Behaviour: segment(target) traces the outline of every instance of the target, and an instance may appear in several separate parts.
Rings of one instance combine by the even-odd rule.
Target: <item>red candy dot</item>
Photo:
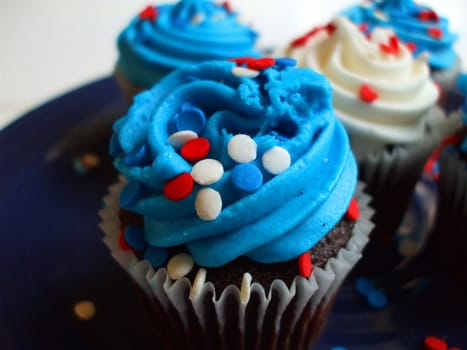
[[[139,17],[142,20],[146,20],[155,21],[157,17],[158,13],[158,11],[152,6],[147,6],[144,10],[140,12]]]
[[[348,208],[345,215],[348,220],[354,221],[358,220],[359,216],[360,216],[360,212],[359,208],[358,203],[355,198],[352,198]]]
[[[428,28],[427,31],[430,36],[436,39],[440,39],[443,35],[443,31],[439,28],[433,27],[432,28]]]
[[[407,44],[406,42],[406,45],[409,50],[409,51],[414,52],[415,52],[417,48],[416,44],[412,42],[408,42]]]
[[[309,32],[302,36],[294,40],[290,45],[292,47],[297,47],[304,46],[308,40],[319,32],[323,30],[327,31],[329,35],[333,34],[336,28],[334,24],[330,23],[329,24],[325,26],[321,26],[314,28]]]
[[[397,55],[399,52],[399,41],[397,37],[395,36],[391,36],[389,40],[389,44],[380,44],[380,49],[385,52],[389,54],[392,54]]]
[[[307,278],[311,276],[313,270],[313,266],[311,254],[309,251],[307,251],[299,256],[298,261],[298,268],[299,272],[302,276]]]
[[[259,58],[261,59],[249,60],[251,61],[247,62],[247,66],[249,69],[258,70],[263,70],[271,67],[274,66],[275,62],[275,59],[273,58]]]
[[[369,26],[368,25],[367,23],[362,23],[358,26],[360,31],[365,32],[367,31]]]
[[[227,12],[232,13],[233,11],[233,9],[230,3],[231,2],[225,1],[222,4],[222,5]]]
[[[241,57],[237,58],[229,58],[229,61],[234,62],[238,65],[236,66],[241,66],[246,65],[250,62],[255,60],[254,58],[250,57]]]
[[[427,336],[424,340],[424,349],[427,350],[448,350],[448,346],[445,340],[442,339],[437,337],[431,336]]]
[[[378,99],[379,96],[377,92],[370,87],[369,85],[365,84],[363,84],[360,88],[359,94],[361,100],[367,103],[371,103],[377,99]]]
[[[208,155],[210,148],[210,144],[208,139],[204,138],[196,138],[185,143],[181,149],[181,154],[184,159],[190,162],[195,162],[202,159]]]
[[[193,191],[194,181],[190,173],[183,173],[168,181],[164,184],[163,191],[164,195],[170,200],[177,201],[182,200],[190,195]]]
[[[120,248],[124,251],[128,251],[132,250],[132,249],[125,240],[124,236],[124,232],[126,227],[122,227],[119,233],[118,242]]]
[[[419,20],[424,21],[439,21],[439,16],[434,11],[430,10],[422,10],[424,11],[420,11],[417,16]]]

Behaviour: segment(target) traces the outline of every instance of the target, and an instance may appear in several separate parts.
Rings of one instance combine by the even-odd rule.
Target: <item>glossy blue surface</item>
[[[106,78],[65,95],[34,110],[0,132],[0,160],[3,165],[0,180],[0,245],[3,249],[0,258],[0,341],[1,349],[157,349],[157,341],[151,334],[151,327],[156,327],[145,308],[145,301],[139,290],[108,254],[107,248],[101,242],[102,234],[97,226],[99,221],[97,214],[107,187],[116,180],[116,175],[107,156],[109,128],[113,120],[124,112],[126,107],[112,79]],[[433,335],[446,338],[450,346],[467,347],[467,306],[462,293],[449,286],[448,281],[438,281],[428,289],[414,296],[407,296],[386,310],[372,310],[353,292],[352,275],[340,292],[324,333],[315,349],[326,350],[338,345],[351,350],[392,349],[417,350],[426,335]],[[73,157],[84,152],[98,153],[102,158],[102,163],[95,171],[85,175],[75,173],[70,164]],[[92,300],[96,307],[96,316],[88,321],[79,321],[72,315],[73,304],[83,300]],[[70,144],[58,146],[60,157],[54,161],[46,161],[45,154],[66,135]]]

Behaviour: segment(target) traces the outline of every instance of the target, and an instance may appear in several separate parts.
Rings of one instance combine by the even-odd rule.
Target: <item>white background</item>
[[[145,0],[0,0],[0,129],[27,111],[48,100],[74,88],[110,74],[117,56],[115,40],[119,32],[135,14],[152,2]],[[270,47],[282,44],[312,28],[328,21],[340,10],[359,1],[339,0],[230,0],[231,5],[242,14],[243,20],[252,25],[261,35],[259,43],[260,47]],[[459,33],[461,37],[457,44],[457,49],[464,61],[464,70],[467,66],[467,26],[465,18],[467,11],[467,0],[423,0],[424,4],[431,5],[440,14],[450,18],[452,31]],[[156,4],[169,1],[155,1]]]

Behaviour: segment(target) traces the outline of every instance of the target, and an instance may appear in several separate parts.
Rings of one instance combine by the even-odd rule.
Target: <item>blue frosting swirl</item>
[[[176,68],[209,60],[221,60],[230,58],[248,56],[257,57],[261,55],[254,47],[258,35],[247,26],[240,23],[237,18],[237,13],[231,11],[222,5],[214,3],[210,0],[183,0],[177,3],[153,7],[156,14],[156,20],[142,19],[137,15],[121,33],[116,41],[119,52],[119,60],[117,64],[130,81],[144,87],[150,87],[163,76]]]
[[[423,11],[433,11],[429,7],[416,4],[413,0],[383,0],[354,6],[344,11],[342,14],[358,24],[364,23],[368,24],[370,30],[374,27],[388,27],[394,30],[397,35],[402,41],[416,44],[415,56],[425,51],[429,53],[429,63],[432,68],[443,70],[449,69],[455,64],[456,56],[453,45],[458,36],[449,31],[449,20],[444,17],[438,17],[436,14],[437,19],[421,20],[418,15]],[[430,29],[440,30],[441,36],[438,38],[430,35]]]
[[[114,124],[114,134],[111,144],[111,153],[115,158],[114,165],[129,181],[122,193],[121,205],[131,211],[141,214],[144,218],[145,239],[150,246],[162,248],[181,245],[185,245],[200,266],[220,266],[242,255],[263,263],[285,261],[295,258],[315,245],[344,215],[355,189],[357,174],[356,162],[350,150],[347,134],[334,113],[331,102],[331,86],[325,77],[306,68],[275,66],[263,70],[256,78],[238,77],[234,70],[235,63],[226,61],[214,61],[182,68],[173,72],[149,90],[136,96],[135,100],[128,113]],[[206,114],[206,123],[199,135],[209,140],[211,148],[207,157],[219,160],[225,169],[220,181],[208,186],[221,193],[223,209],[215,220],[205,221],[198,217],[194,209],[196,193],[205,186],[196,185],[192,194],[180,201],[172,201],[163,196],[164,183],[179,174],[191,171],[192,167],[168,141],[171,122],[185,103],[196,106]],[[230,176],[236,164],[229,156],[226,144],[236,134],[247,134],[256,142],[258,155],[252,162],[262,172],[263,184],[255,193],[242,193],[231,184]],[[279,175],[272,175],[265,170],[261,162],[262,155],[274,146],[280,146],[290,154],[291,166]],[[126,161],[129,155],[135,155],[130,162]],[[141,156],[142,149],[146,151],[146,155]]]

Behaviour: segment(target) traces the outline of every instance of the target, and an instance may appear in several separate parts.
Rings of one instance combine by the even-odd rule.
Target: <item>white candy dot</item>
[[[256,159],[257,153],[257,145],[255,141],[248,135],[242,134],[237,134],[230,139],[227,145],[227,151],[230,157],[235,161],[239,163],[247,163],[252,161]]]
[[[182,253],[172,257],[169,261],[167,266],[167,270],[169,275],[172,280],[176,280],[181,278],[189,273],[192,269],[194,265],[193,259],[190,254]]]
[[[174,133],[169,136],[168,141],[170,145],[176,148],[180,148],[181,147],[187,142],[198,137],[197,133],[191,130],[183,130]]]
[[[191,174],[195,182],[201,185],[209,185],[215,183],[221,179],[224,173],[223,165],[218,161],[214,159],[204,159],[199,161],[193,166]]]
[[[290,167],[291,163],[291,158],[289,152],[285,149],[279,146],[275,146],[266,152],[265,152],[262,158],[262,164],[265,169],[270,173],[274,175],[278,175]]]
[[[388,17],[387,16],[384,12],[379,10],[375,10],[374,12],[374,16],[378,18],[383,21],[388,21]]]
[[[195,202],[195,209],[197,214],[200,219],[207,221],[211,221],[216,219],[220,213],[222,209],[222,200],[220,194],[216,190],[209,188],[204,188],[198,191]]]
[[[231,71],[233,75],[240,78],[240,77],[255,78],[261,73],[258,71],[243,67],[239,67],[235,66],[237,67],[233,67]]]
[[[376,27],[371,34],[370,39],[371,42],[375,44],[384,44],[388,43],[390,38],[393,34],[392,32],[384,28]]]

